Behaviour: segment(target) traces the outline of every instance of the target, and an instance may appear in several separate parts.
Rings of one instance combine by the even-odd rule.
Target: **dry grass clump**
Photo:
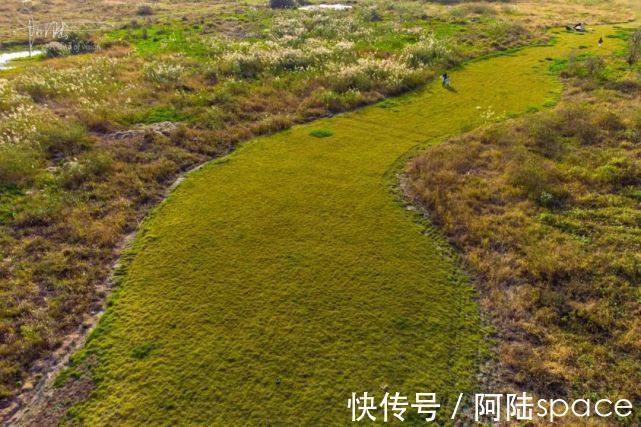
[[[564,1],[560,0],[531,0],[527,1],[449,1],[434,2],[447,5],[447,7],[430,5],[429,12],[436,13],[446,10],[451,19],[460,20],[481,19],[498,15],[508,15],[515,21],[529,25],[557,26],[575,22],[587,22],[591,25],[602,23],[613,23],[627,21],[634,19],[634,12],[626,0],[597,0],[589,2],[588,7],[582,7],[587,4],[579,0]]]
[[[641,99],[610,91],[586,93],[580,91],[552,112],[537,114],[511,123],[494,126],[435,147],[412,161],[408,166],[409,196],[423,206],[461,252],[468,267],[476,276],[483,307],[497,331],[501,380],[504,384],[549,396],[586,396],[590,393],[640,399],[641,346],[638,317],[641,312],[639,285],[641,281],[641,213],[639,209],[641,177],[641,132],[638,109]]]

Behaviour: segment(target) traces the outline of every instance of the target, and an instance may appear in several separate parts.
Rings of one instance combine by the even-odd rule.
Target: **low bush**
[[[364,7],[361,11],[361,15],[365,21],[372,22],[379,22],[383,20],[383,16],[379,9],[376,5],[369,5],[371,6]]]
[[[605,70],[605,62],[602,57],[596,56],[591,56],[586,60],[585,65],[587,75],[591,78],[602,78]]]
[[[0,192],[7,187],[19,187],[26,186],[32,183],[40,170],[43,160],[40,151],[26,144],[0,144]]]
[[[59,42],[54,41],[47,44],[44,48],[45,56],[49,58],[64,56],[69,55],[70,51],[69,47]]]
[[[507,165],[507,173],[511,184],[522,191],[522,193],[533,200],[538,200],[540,196],[543,192],[553,192],[553,187],[556,182],[553,169],[539,158],[527,154],[525,155],[516,157],[512,162]]]
[[[183,66],[179,64],[168,63],[164,62],[155,62],[150,64],[146,64],[144,68],[144,75],[146,80],[158,84],[171,84],[179,82],[183,76],[185,70]]]
[[[82,126],[78,124],[71,124],[63,125],[55,122],[41,125],[41,134],[38,139],[43,150],[50,159],[58,159],[69,158],[79,154],[88,148],[91,144],[91,140]]]
[[[414,68],[425,67],[443,66],[448,67],[455,65],[458,61],[455,54],[447,44],[446,42],[433,36],[429,36],[414,44],[408,46],[405,50],[405,54],[409,65]]]
[[[140,4],[136,10],[136,14],[139,16],[148,16],[153,15],[154,11],[151,5],[147,4]]]
[[[551,119],[538,118],[534,118],[528,121],[526,128],[531,138],[531,142],[530,146],[538,152],[548,158],[557,158],[562,152],[562,143],[556,127],[556,123]]]

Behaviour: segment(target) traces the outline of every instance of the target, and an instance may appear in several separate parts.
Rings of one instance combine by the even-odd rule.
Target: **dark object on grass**
[[[46,58],[59,57],[69,55],[70,51],[68,47],[60,42],[55,41],[47,44],[44,49]]]
[[[443,87],[450,87],[450,77],[447,73],[443,73],[441,76],[442,84]]]
[[[269,3],[270,8],[275,9],[289,9],[297,7],[297,2],[294,0],[270,0]]]
[[[565,27],[567,31],[586,32],[586,28],[585,28],[584,24],[579,22],[579,23],[572,25],[566,25],[566,27]]]
[[[145,4],[141,4],[138,8],[136,14],[140,16],[146,16],[153,15],[154,12],[152,7],[149,5]]]

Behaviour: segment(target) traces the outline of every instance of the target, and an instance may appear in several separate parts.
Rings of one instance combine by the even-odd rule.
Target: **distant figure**
[[[600,37],[598,41],[598,46],[601,47],[603,46],[604,41],[602,37]]]
[[[583,23],[578,23],[574,26],[574,30],[580,32],[584,32],[585,30]]]
[[[450,78],[448,74],[447,73],[443,73],[441,76],[442,82],[442,86],[445,87],[449,87],[450,85]]]

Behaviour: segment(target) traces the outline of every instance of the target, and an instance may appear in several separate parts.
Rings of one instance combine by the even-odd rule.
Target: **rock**
[[[149,126],[149,129],[154,132],[160,134],[167,136],[174,132],[177,128],[176,124],[172,122],[166,121],[167,122],[163,122],[155,123]]]
[[[141,127],[140,128],[117,132],[107,135],[107,139],[122,140],[133,138],[142,135],[144,135],[146,131],[150,131],[161,135],[168,136],[172,133],[177,129],[177,125],[173,122],[165,121]]]
[[[122,140],[131,138],[135,137],[144,133],[144,131],[140,130],[129,130],[125,131],[122,131],[113,133],[107,136],[107,138],[111,139]]]

